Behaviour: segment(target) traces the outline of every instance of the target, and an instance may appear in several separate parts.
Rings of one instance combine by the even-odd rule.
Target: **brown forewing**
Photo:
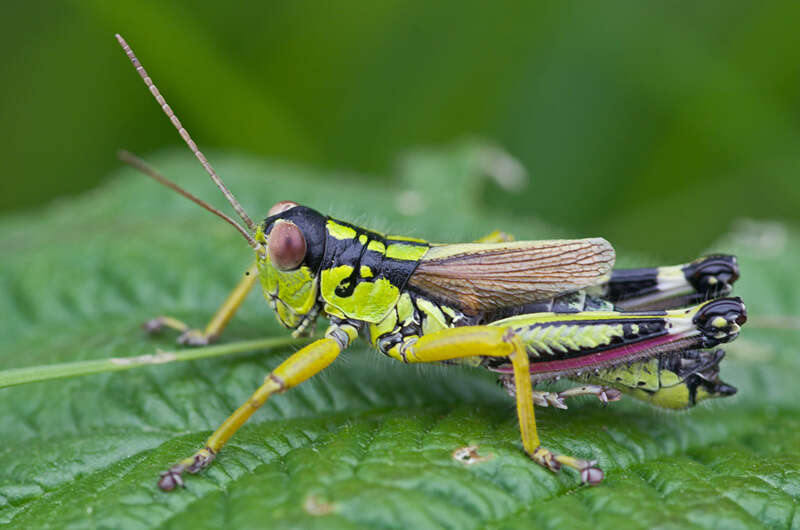
[[[527,241],[493,244],[462,244],[433,246],[423,258],[408,282],[410,286],[471,314],[526,304],[593,285],[605,280],[614,263],[615,253],[610,244],[601,238],[574,240]]]

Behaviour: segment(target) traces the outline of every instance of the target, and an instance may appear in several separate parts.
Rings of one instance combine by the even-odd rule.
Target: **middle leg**
[[[552,407],[566,410],[568,408],[565,399],[580,396],[595,396],[602,404],[606,405],[610,402],[619,401],[622,395],[621,391],[610,386],[595,384],[585,384],[583,385],[569,388],[559,392],[551,392],[547,391],[533,390],[533,399],[534,405],[542,407]],[[510,396],[516,397],[516,386],[513,377],[509,374],[504,374],[499,377],[498,381]]]

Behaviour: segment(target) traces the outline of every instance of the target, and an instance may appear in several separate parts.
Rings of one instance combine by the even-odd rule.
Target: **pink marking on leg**
[[[569,372],[599,365],[611,365],[635,359],[637,355],[651,348],[684,338],[691,335],[691,333],[683,333],[679,334],[669,334],[632,344],[628,344],[595,353],[573,358],[546,362],[530,362],[530,372],[534,374],[553,372]],[[512,373],[513,369],[510,365],[493,368],[492,371],[503,373]]]

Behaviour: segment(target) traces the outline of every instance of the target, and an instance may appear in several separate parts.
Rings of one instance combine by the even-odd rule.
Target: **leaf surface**
[[[796,383],[800,368],[797,331],[800,312],[796,266],[800,257],[797,233],[779,224],[743,223],[714,250],[738,253],[743,274],[735,293],[745,298],[751,320],[723,363],[723,378],[739,387],[739,395],[684,413],[666,413],[626,400],[604,408],[591,398],[570,403],[570,410],[536,409],[543,444],[555,450],[598,460],[608,476],[600,487],[581,486],[575,473],[552,474],[532,463],[522,452],[513,405],[488,372],[441,366],[409,366],[395,363],[358,344],[320,376],[268,402],[230,442],[207,473],[189,477],[186,489],[165,495],[154,486],[159,472],[196,448],[289,352],[278,351],[142,368],[134,371],[39,383],[0,390],[0,522],[21,528],[221,528],[567,528],[571,527],[628,528],[800,528],[800,418]],[[146,338],[139,325],[154,315],[169,314],[201,327],[250,263],[249,248],[229,226],[129,170],[122,170],[101,189],[31,212],[0,219],[0,369],[85,359],[141,355],[174,348],[174,335]],[[498,228],[522,238],[590,237],[603,234],[566,234],[533,219],[508,217],[481,207],[485,161],[479,148],[459,146],[442,152],[420,151],[403,159],[395,185],[378,189],[365,187],[353,175],[330,174],[239,156],[210,157],[252,216],[261,218],[275,201],[290,199],[368,227],[441,241],[468,241]],[[252,293],[223,337],[223,342],[284,335],[259,293]],[[182,152],[155,157],[153,165],[214,204],[223,204],[193,159]],[[453,457],[454,450],[476,445],[480,460],[469,465]],[[618,249],[619,265],[657,265]]]

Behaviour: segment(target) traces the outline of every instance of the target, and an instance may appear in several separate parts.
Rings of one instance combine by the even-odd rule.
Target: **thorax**
[[[405,341],[420,337],[446,328],[474,324],[474,319],[465,315],[461,311],[412,292],[403,292],[394,306],[380,322],[369,324],[367,328],[369,339],[373,346],[383,353],[393,357],[401,359],[397,354],[397,349]]]

